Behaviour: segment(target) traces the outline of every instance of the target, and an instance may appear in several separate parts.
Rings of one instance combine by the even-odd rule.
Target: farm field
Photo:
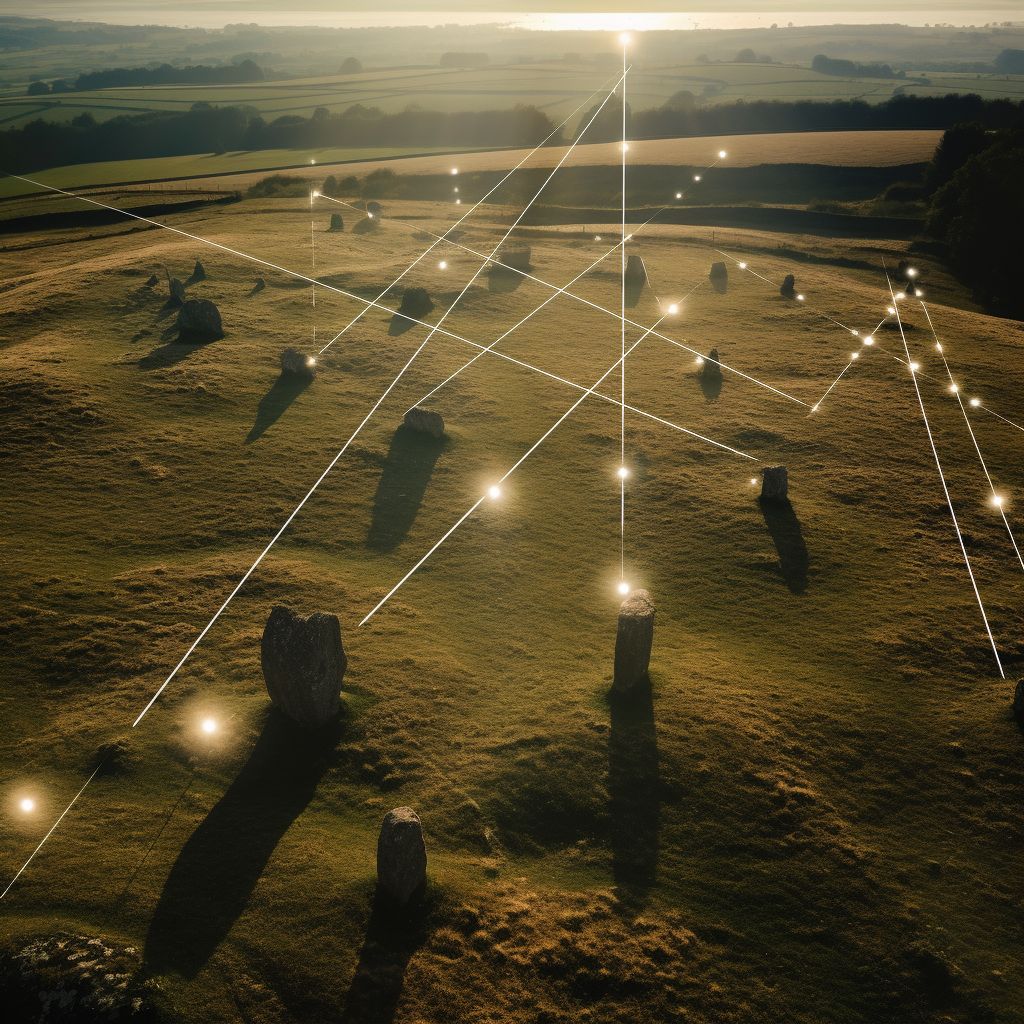
[[[542,282],[481,274],[138,727],[131,722],[429,332],[391,319],[405,284],[427,288],[436,324],[478,268],[508,229],[507,209],[478,210],[395,287],[395,280],[456,218],[450,203],[388,202],[377,231],[327,233],[330,208],[279,197],[168,217],[166,223],[234,251],[158,230],[0,253],[6,592],[0,775],[6,792],[38,806],[0,836],[0,869],[9,879],[95,767],[102,744],[121,744],[110,770],[100,774],[5,900],[3,946],[55,929],[102,935],[139,951],[165,1021],[553,1022],[1007,1022],[1024,1000],[1016,871],[1023,831],[1019,733],[950,521],[915,392],[916,378],[1006,675],[1021,674],[1024,581],[946,376],[984,404],[969,417],[1013,531],[1024,530],[1023,325],[946,305],[947,277],[925,257],[918,265],[942,355],[920,302],[901,303],[913,377],[899,331],[886,327],[885,267],[906,256],[906,243],[805,237],[628,225],[650,278],[627,324],[625,464],[629,472],[620,550],[619,314],[560,295],[497,346],[520,365],[486,354],[426,404],[446,417],[446,438],[435,444],[399,426],[405,411],[480,349],[551,296]],[[272,605],[338,614],[349,659],[343,717],[335,734],[303,739],[270,713],[259,664],[260,636]],[[603,308],[619,310],[618,224],[587,233],[520,229],[535,275]],[[384,812],[413,805],[426,832],[430,882],[412,920],[391,921],[374,904],[376,838]],[[630,706],[609,703],[621,560],[630,585],[649,589],[658,608],[650,689]],[[177,343],[166,274],[220,307],[226,337],[204,346]],[[570,408],[604,374],[590,395],[371,619],[359,624],[445,532]],[[789,466],[791,506],[761,506],[753,479],[777,462]],[[279,373],[286,345],[317,357],[318,378],[303,388]],[[728,369],[719,387],[698,376],[697,356],[716,348]],[[901,134],[888,141],[894,163],[936,142]],[[762,163],[766,150],[735,138],[733,160]],[[460,157],[460,174],[504,160],[506,153]],[[320,351],[365,306],[337,289],[383,302]],[[708,284],[711,263],[725,260],[730,280],[723,295]],[[835,153],[843,138],[808,137],[806,153]],[[681,161],[713,139],[664,143]],[[778,285],[792,272],[804,301],[783,300]],[[313,287],[242,253],[319,280]]]
[[[526,149],[460,153],[456,162],[451,155],[414,155],[409,152],[311,149],[307,150],[279,150],[165,158],[161,160],[116,161],[48,169],[27,176],[48,185],[68,189],[123,182],[143,182],[153,178],[169,183],[190,177],[192,187],[226,187],[224,177],[203,178],[204,174],[222,175],[259,167],[248,174],[232,175],[232,186],[245,188],[259,180],[269,170],[300,166],[316,159],[316,171],[309,170],[310,181],[321,181],[327,173],[340,177],[350,172],[361,176],[384,166],[403,174],[428,175],[449,173],[454,161],[462,173],[512,169],[530,152]],[[636,141],[629,144],[631,165],[691,165],[700,167],[713,162],[721,149],[728,153],[723,165],[731,168],[754,167],[763,164],[801,164],[856,167],[899,166],[929,161],[942,134],[938,131],[896,131],[782,133]],[[567,168],[613,165],[619,157],[614,143],[576,146],[562,165]],[[566,155],[566,147],[545,147],[530,158],[530,167],[555,167]],[[12,177],[0,179],[0,199],[39,191],[37,187]]]
[[[194,102],[254,106],[267,121],[287,114],[309,117],[318,106],[338,113],[357,103],[389,112],[404,110],[411,101],[434,111],[505,109],[521,103],[536,106],[558,122],[594,93],[615,83],[617,71],[569,64],[528,64],[469,69],[429,67],[370,70],[355,75],[331,76],[244,85],[156,86],[65,93],[47,98],[46,104],[16,88],[0,89],[0,125],[13,128],[39,117],[49,120],[68,120],[87,111],[98,120],[147,111],[186,111]],[[1024,98],[1024,76],[927,73],[918,84],[912,76],[905,80],[846,78],[820,74],[805,66],[769,64],[644,64],[630,71],[629,101],[634,111],[659,106],[683,89],[712,104],[749,100],[864,100],[875,104],[898,94],[937,95],[953,92],[973,92],[987,98]]]

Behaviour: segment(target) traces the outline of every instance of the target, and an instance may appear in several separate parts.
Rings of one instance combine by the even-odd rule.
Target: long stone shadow
[[[389,552],[395,549],[407,535],[415,520],[438,458],[447,445],[446,437],[436,438],[401,424],[394,433],[374,498],[371,522],[367,537],[367,546],[382,552]]]
[[[491,293],[505,294],[515,292],[525,279],[524,272],[502,266],[494,266],[487,271],[488,289]]]
[[[265,396],[258,402],[255,422],[243,443],[249,444],[256,440],[271,426],[278,420],[295,400],[311,383],[309,379],[295,374],[282,372]]]
[[[344,1005],[339,1024],[392,1024],[403,988],[405,971],[412,956],[430,935],[426,923],[427,914],[424,901],[415,897],[411,906],[395,909],[386,895],[378,891],[357,966]]]
[[[789,501],[767,501],[759,499],[760,507],[780,560],[782,576],[791,593],[803,593],[808,587],[809,554],[802,533],[801,526]]]
[[[634,905],[644,904],[648,892],[655,881],[659,857],[660,797],[659,792],[659,762],[652,690],[649,678],[645,677],[629,696],[609,695],[611,726],[609,745],[609,809],[611,821],[610,835],[613,863],[613,875],[621,900]]]
[[[276,846],[296,817],[306,808],[330,762],[330,755],[342,732],[337,723],[318,733],[301,730],[273,708],[246,764],[226,792],[185,843],[168,876],[150,924],[145,946],[145,963],[153,975],[175,970],[186,977],[194,977],[226,936],[245,907]]]
[[[164,368],[174,365],[186,359],[196,350],[205,347],[202,343],[189,343],[171,342],[158,347],[139,359],[138,366],[144,370],[150,370]],[[169,334],[165,332],[164,337],[171,336],[177,332],[177,326]]]
[[[392,337],[400,336],[417,325],[416,321],[396,311],[389,322],[388,335]]]

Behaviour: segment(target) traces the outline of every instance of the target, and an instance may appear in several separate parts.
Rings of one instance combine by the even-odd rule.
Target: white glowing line
[[[536,147],[528,153],[476,203],[447,230],[452,230],[473,214],[486,200],[493,193],[557,133],[567,124],[569,120],[597,94],[604,89],[602,88],[593,92],[573,111]],[[375,301],[379,301],[443,240],[443,235],[437,235],[435,240],[423,253],[377,296]],[[320,355],[353,326],[371,307],[366,306],[320,350]],[[357,209],[351,204],[325,196],[329,200],[353,209]]]
[[[941,355],[951,383],[951,389],[956,397],[982,468],[988,482],[992,497],[998,507],[1010,540],[1022,568],[1024,570],[1024,560],[1005,514],[1001,501],[997,499],[995,488],[979,446],[968,415],[958,389],[956,385],[952,383],[952,375],[944,352],[938,340],[928,309],[922,300],[920,304],[925,314],[938,349]]]
[[[44,845],[86,789],[103,765],[105,758],[94,770],[84,784],[34,850],[1,894],[0,899],[4,898]]]
[[[930,445],[951,516],[972,585],[999,670],[1001,677],[1005,679],[1005,675],[974,576],[955,514],[924,406],[916,373],[911,374]],[[897,312],[896,317],[909,364],[911,359],[901,319]],[[887,281],[892,295],[892,286],[887,273]]]
[[[620,465],[625,464],[625,385],[626,381],[625,344],[625,283],[626,259],[624,241],[620,251],[621,277],[621,303],[620,307],[621,327],[621,360],[620,371],[621,393],[620,422]],[[622,134],[621,189],[621,237],[625,241],[626,181],[626,152],[628,148],[626,142],[626,44],[629,36],[623,36],[622,116]],[[620,580],[624,572],[624,526],[625,478],[620,476]]]
[[[480,497],[426,553],[365,617],[359,624],[361,626],[369,620],[459,527],[479,506],[484,501],[485,495]],[[589,388],[573,404],[520,458],[497,482],[502,484],[575,409],[618,367],[623,360],[624,356],[618,360]],[[643,336],[631,346],[626,355],[633,351],[642,341]]]
[[[828,395],[836,386],[848,370],[853,364],[853,360],[850,360],[826,391],[813,407],[815,412]]]

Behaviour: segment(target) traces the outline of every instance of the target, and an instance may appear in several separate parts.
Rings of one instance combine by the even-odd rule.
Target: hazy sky
[[[185,25],[218,28],[230,22],[256,22],[267,25],[311,25],[351,26],[393,24],[442,24],[454,22],[510,22],[533,28],[642,28],[739,27],[791,22],[796,24],[875,23],[982,25],[990,22],[1024,21],[1023,0],[985,0],[974,5],[960,0],[833,0],[783,0],[784,10],[769,0],[634,0],[631,4],[618,0],[372,0],[178,0],[97,0],[91,3],[61,0],[2,0],[0,11],[6,14],[127,24]]]

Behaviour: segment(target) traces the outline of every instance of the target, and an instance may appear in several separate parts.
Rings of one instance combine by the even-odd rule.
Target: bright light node
[[[682,198],[682,194],[681,192],[677,192],[675,197],[676,197],[677,200]]]
[[[695,361],[697,365],[701,365],[705,362],[704,361],[703,357],[699,356],[698,356]]]
[[[747,265],[746,264],[745,262],[742,262],[738,264],[741,269],[745,269]]]
[[[455,187],[453,191],[456,193],[460,192],[459,191],[459,188],[457,187]]]
[[[994,505],[1001,506],[1003,502],[1003,498],[999,496],[994,496],[992,500]]]
[[[958,392],[958,387],[955,383],[950,386],[950,391],[954,394]]]
[[[629,150],[629,145],[626,143],[622,143],[622,148],[623,152],[625,152]]]
[[[726,156],[726,152],[724,151],[719,151],[718,155],[720,159],[724,159]]]
[[[622,479],[625,479],[628,475],[628,470],[624,467],[620,467],[616,474]]]
[[[916,292],[918,298],[923,298],[924,296],[924,292],[920,290],[917,290],[917,294]]]
[[[859,352],[855,352],[851,354],[851,360],[855,360],[859,358]]]
[[[916,276],[917,272],[916,269],[911,268],[907,270],[907,274],[911,277]]]
[[[315,159],[311,159],[310,162],[311,165],[315,165],[316,162]]]
[[[887,307],[887,311],[890,315],[895,314],[895,309],[892,307]]]
[[[854,337],[858,336],[858,331],[856,330],[852,330],[851,333]]]
[[[816,405],[812,407],[812,412],[814,412],[818,410],[818,405]]]
[[[601,236],[595,236],[595,241],[599,242],[600,240],[601,242]]]
[[[909,367],[912,372],[916,372],[919,368],[919,364],[915,362],[910,362]]]
[[[451,174],[453,175],[457,175],[458,171],[458,169],[456,168],[452,168],[451,170]]]
[[[368,212],[366,216],[370,219],[372,219],[374,215],[373,214],[372,212]]]
[[[310,366],[314,366],[316,363],[316,359],[313,357],[308,357],[307,361],[307,365]]]
[[[905,294],[902,292],[896,294],[896,296],[895,296],[897,300],[901,300],[905,298]]]
[[[205,719],[202,724],[202,730],[209,735],[216,731],[217,727],[216,721],[212,719]]]
[[[623,582],[618,585],[618,592],[623,595],[628,594],[630,589],[628,583]]]
[[[970,405],[973,407],[978,407],[980,404],[980,400],[976,398],[970,399]]]
[[[797,300],[799,301],[803,301],[804,300],[804,296],[802,294],[798,294],[797,296]]]
[[[751,478],[750,480],[750,484],[752,485],[756,485],[757,481],[757,479],[755,478]]]
[[[669,306],[668,312],[671,314],[674,314],[678,312],[678,306],[674,304]]]
[[[622,45],[625,46],[629,44],[631,40],[630,34],[625,32],[620,34],[619,40]]]
[[[438,265],[440,269],[444,270],[445,269],[447,268],[447,262],[445,261],[440,261]]]
[[[500,496],[501,492],[499,487],[495,486],[491,486],[488,491],[488,496],[492,499],[496,499]]]
[[[313,191],[312,196],[315,198],[320,196],[320,193],[317,191]]]
[[[699,181],[701,180],[701,176],[699,175],[695,175],[694,177],[694,181]]]
[[[23,812],[28,813],[34,810],[35,805],[33,800],[29,798],[25,798],[20,801],[19,807]]]
[[[874,340],[873,336],[869,336],[864,339],[864,344],[870,346],[874,344]]]
[[[461,205],[461,201],[460,199],[456,199],[455,201],[456,205]]]

